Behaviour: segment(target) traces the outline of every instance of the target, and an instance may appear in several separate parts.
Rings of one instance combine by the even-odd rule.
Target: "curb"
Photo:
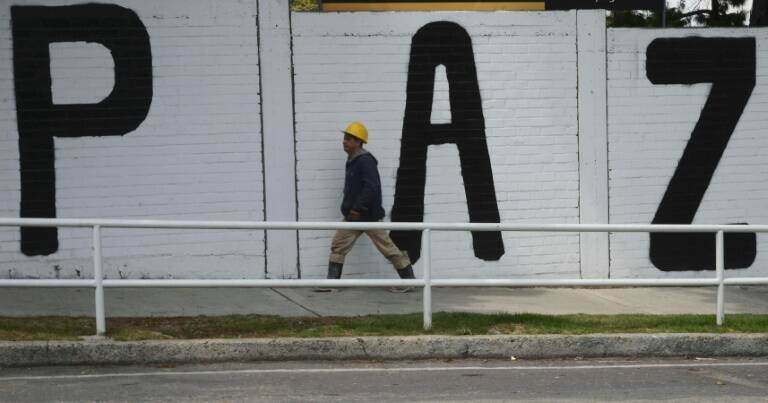
[[[388,337],[298,338],[254,339],[217,339],[193,340],[117,342],[109,339],[67,342],[0,342],[0,366],[7,367],[61,365],[97,365],[183,363],[204,363],[234,361],[321,360],[403,360],[481,358],[486,359],[508,359],[512,357],[528,359],[619,357],[709,357],[768,356],[768,334],[591,334],[584,335],[416,336]]]

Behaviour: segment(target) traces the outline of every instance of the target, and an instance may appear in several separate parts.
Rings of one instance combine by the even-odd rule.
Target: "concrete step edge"
[[[621,357],[721,357],[768,356],[768,334],[589,334],[585,335],[509,335],[487,336],[406,336],[384,337],[221,339],[179,340],[160,340],[121,342],[108,339],[77,341],[0,342],[0,367],[63,365],[96,365],[223,362],[236,361],[321,360],[402,360],[479,358],[488,359],[507,359],[514,357],[523,359]]]

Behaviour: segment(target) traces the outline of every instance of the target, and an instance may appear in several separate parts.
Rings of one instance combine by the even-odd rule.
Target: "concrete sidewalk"
[[[371,314],[390,314],[422,312],[422,297],[420,288],[406,294],[396,294],[380,288],[349,288],[330,293],[316,293],[309,289],[260,289],[256,288],[212,289],[147,288],[141,289],[105,289],[107,317],[224,315],[229,314],[268,314],[286,316],[351,316]],[[492,313],[504,312],[513,313],[569,314],[574,313],[601,314],[643,313],[652,314],[715,314],[715,287],[671,288],[576,289],[572,288],[433,288],[433,311]],[[93,289],[4,288],[0,293],[0,316],[58,315],[63,316],[94,316]],[[747,287],[733,286],[726,288],[726,313],[768,313],[768,287]]]
[[[215,340],[157,340],[122,342],[99,338],[77,341],[0,342],[0,367],[52,365],[96,365],[286,360],[391,360],[480,358],[505,359],[512,357],[530,359],[584,357],[716,357],[737,356],[756,357],[768,355],[768,334],[598,334],[594,335],[551,335],[439,336],[237,339]],[[330,316],[420,312],[422,307],[421,291],[397,295],[384,289],[361,289],[357,288],[330,293],[316,293],[309,289],[106,289],[106,309],[108,317],[221,315],[228,314],[270,314],[288,316]],[[715,288],[529,289],[490,288],[433,289],[434,311],[497,312],[524,312],[554,314],[579,313],[602,314],[638,313],[664,314],[687,313],[715,314]],[[0,316],[60,315],[69,316],[93,316],[93,289],[3,289],[0,295]],[[768,287],[728,287],[726,293],[727,312],[768,313]]]

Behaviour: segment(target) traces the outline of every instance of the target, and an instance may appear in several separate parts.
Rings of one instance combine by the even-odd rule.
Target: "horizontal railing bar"
[[[127,287],[165,287],[192,288],[209,287],[213,288],[222,287],[254,287],[277,288],[310,287],[333,287],[337,288],[354,287],[423,287],[424,281],[420,279],[408,280],[372,280],[354,279],[336,280],[314,279],[290,280],[278,279],[272,280],[268,279],[260,280],[222,280],[212,279],[208,280],[192,279],[161,279],[159,280],[103,280],[103,286],[112,288]]]
[[[59,279],[0,279],[0,287],[73,287],[77,288],[84,287],[95,287],[95,280],[81,280]]]
[[[276,288],[308,287],[423,287],[425,283],[422,279],[408,280],[366,280],[358,279],[330,280],[320,279],[312,280],[260,279],[256,280],[184,279],[145,279],[143,280],[103,280],[104,287],[116,288],[123,287],[131,288],[136,287],[200,288],[237,287],[249,288],[253,287]],[[544,279],[540,280],[530,279],[433,279],[431,283],[432,287],[570,287],[589,286],[612,287],[637,286],[637,287],[708,286],[717,285],[717,279],[704,279]],[[0,288],[7,287],[95,287],[95,280],[43,279],[0,279]],[[729,278],[724,280],[725,285],[768,285],[768,278]]]
[[[727,278],[723,280],[725,285],[764,285],[768,284],[768,278],[750,277],[744,277],[740,278]]]
[[[648,224],[519,224],[497,223],[414,223],[392,222],[281,222],[237,221],[189,221],[167,220],[128,220],[106,219],[67,219],[59,218],[53,219],[31,218],[0,218],[0,226],[49,227],[92,227],[97,225],[103,228],[125,228],[228,229],[275,230],[320,230],[353,229],[421,230],[428,229],[442,231],[518,231],[541,232],[684,232],[705,233],[721,231],[726,232],[768,232],[768,225],[758,225]]]
[[[543,280],[526,279],[433,279],[431,283],[433,287],[572,287],[587,286],[616,287],[635,286],[639,287],[706,286],[713,286],[719,284],[716,278],[707,279],[569,279],[541,279]]]

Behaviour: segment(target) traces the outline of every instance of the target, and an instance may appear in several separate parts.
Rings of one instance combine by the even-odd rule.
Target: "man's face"
[[[349,154],[356,151],[360,148],[361,144],[360,140],[346,133],[343,140],[343,148],[345,152]]]

